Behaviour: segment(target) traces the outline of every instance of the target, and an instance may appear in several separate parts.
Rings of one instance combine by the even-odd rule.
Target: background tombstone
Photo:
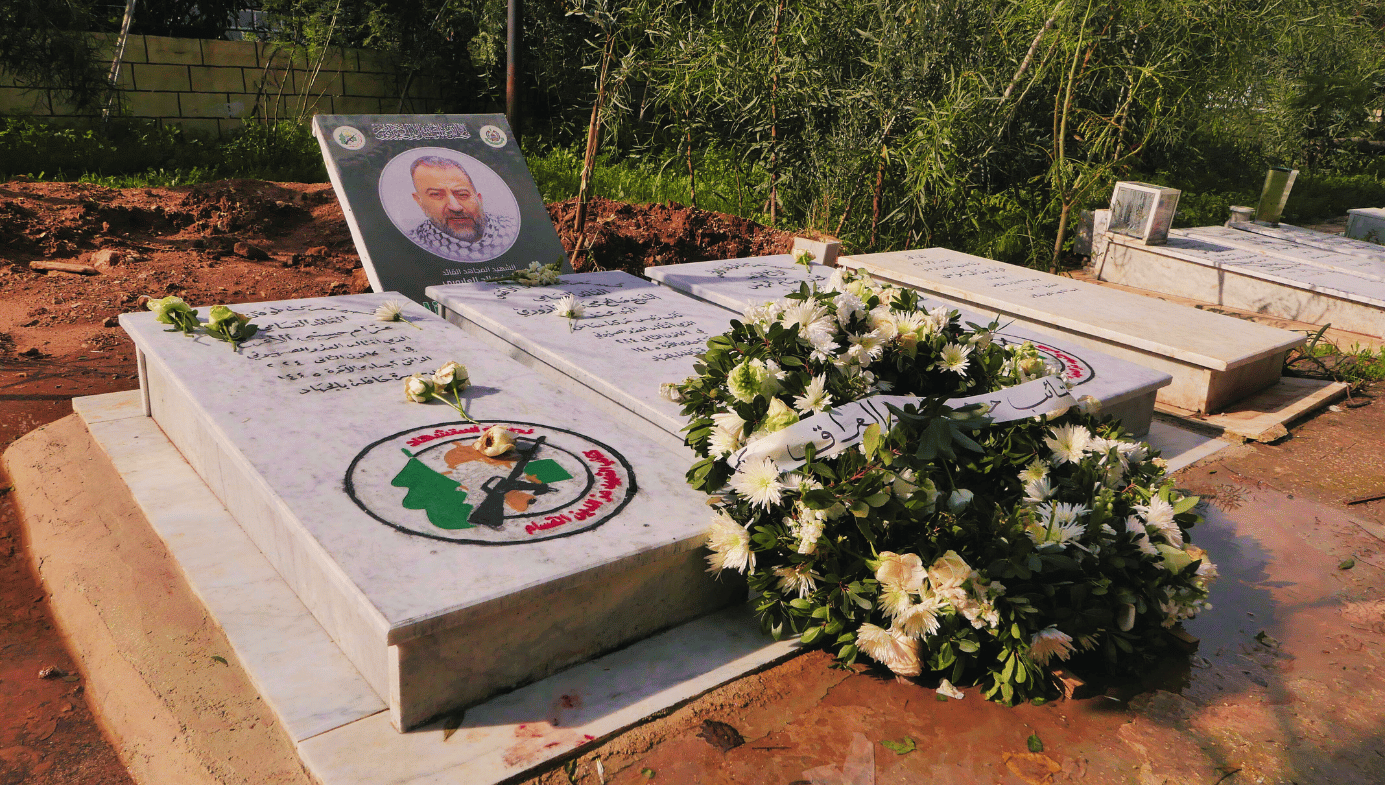
[[[1139,239],[1148,245],[1159,245],[1165,243],[1177,206],[1180,190],[1132,181],[1119,181],[1115,186],[1110,208],[1109,231]]]
[[[536,262],[542,265],[561,263],[564,272],[571,272],[565,252],[521,152],[502,115],[315,115],[313,125],[329,174],[373,290],[394,290],[420,302],[428,285],[496,278]]]
[[[1063,369],[1062,375],[1076,397],[1090,395],[1102,403],[1102,413],[1116,418],[1131,435],[1144,435],[1150,428],[1157,391],[1173,382],[1169,374],[1131,363],[1053,335],[1044,334],[1003,317],[997,339],[1006,344],[1032,343],[1038,351]],[[797,292],[803,284],[824,285],[834,270],[819,264],[805,266],[794,263],[788,254],[729,260],[690,263],[647,268],[646,273],[654,281],[739,313],[747,307]],[[962,324],[987,325],[999,315],[958,308]],[[946,303],[920,294],[920,306],[931,309]]]

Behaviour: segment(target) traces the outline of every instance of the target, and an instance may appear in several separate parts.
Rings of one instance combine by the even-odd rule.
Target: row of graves
[[[1114,220],[1112,216],[1141,210],[1135,203],[1153,200],[1175,205],[1179,193],[1170,188],[1153,195],[1144,184],[1119,184],[1110,211],[1099,211],[1093,247],[1093,271],[1101,280],[1312,325],[1325,326],[1360,335],[1368,345],[1385,338],[1385,247],[1373,241],[1371,217],[1378,209],[1351,210],[1349,236],[1332,235],[1281,223],[1278,218],[1295,174],[1271,171],[1259,208],[1233,208],[1227,225],[1179,229]]]
[[[1159,449],[1187,436],[1151,420],[1157,403],[1209,413],[1276,383],[1286,353],[1305,339],[1293,333],[942,249],[841,257],[834,268],[791,254],[650,268],[647,279],[621,272],[572,274],[515,142],[501,116],[317,116],[313,125],[375,293],[197,309],[170,298],[120,320],[138,347],[141,391],[79,400],[76,405],[312,773],[322,783],[507,782],[745,673],[814,645],[952,691],[952,679],[1006,704],[1050,691],[1052,668],[1087,657],[1136,670],[1163,651],[1169,627],[1200,610],[1216,567],[1187,537],[1195,503],[1174,491]],[[1271,256],[1245,247],[1291,240],[1242,228],[1215,231],[1239,239],[1246,268]],[[1114,582],[1108,591],[1051,597],[1043,585],[1098,577]],[[1348,274],[1303,260],[1303,268],[1365,282],[1372,257],[1342,253],[1355,261]],[[1172,235],[1167,249],[1192,260],[1203,242]],[[1188,263],[1223,274],[1235,265]]]

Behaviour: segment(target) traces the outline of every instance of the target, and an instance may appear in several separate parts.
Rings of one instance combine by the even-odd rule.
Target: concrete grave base
[[[384,785],[432,782],[498,783],[522,776],[728,681],[797,653],[796,643],[763,638],[745,605],[719,611],[468,709],[452,734],[439,722],[405,734],[394,730],[386,705],[370,691],[357,671],[141,407],[137,391],[74,400],[76,414],[18,440],[3,456],[23,513],[27,539],[58,620],[82,665],[97,714],[137,783],[280,783],[332,785]]]

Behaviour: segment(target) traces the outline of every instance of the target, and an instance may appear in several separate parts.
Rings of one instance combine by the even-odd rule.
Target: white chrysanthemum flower
[[[1145,524],[1137,516],[1129,516],[1126,520],[1125,524],[1127,532],[1135,535],[1135,542],[1140,551],[1151,556],[1159,556],[1158,551],[1148,537]]]
[[[389,322],[402,320],[403,305],[399,301],[393,300],[385,302],[378,306],[374,313],[375,320]]]
[[[848,334],[848,345],[847,355],[850,360],[861,367],[867,367],[882,356],[885,348],[884,341],[878,331],[873,331],[862,335],[854,334]]]
[[[921,672],[918,641],[907,636],[901,631],[893,629],[887,630],[866,622],[858,629],[856,642],[857,648],[868,656],[884,665],[897,675],[907,677],[917,677]]]
[[[781,503],[783,491],[787,489],[779,478],[780,470],[772,459],[765,457],[744,463],[732,477],[730,483],[733,490],[753,504],[765,509]]]
[[[1076,463],[1081,461],[1087,446],[1092,437],[1090,432],[1086,427],[1079,424],[1073,424],[1050,429],[1051,437],[1045,440],[1047,446],[1052,452],[1052,459],[1055,464],[1060,465],[1071,462]]]
[[[1040,477],[1040,478],[1026,482],[1024,487],[1025,493],[1025,497],[1023,501],[1030,504],[1037,504],[1048,500],[1053,496],[1054,491],[1047,477]]]
[[[1123,441],[1119,443],[1118,448],[1128,465],[1133,464],[1138,464],[1144,462],[1148,456],[1149,444],[1142,442],[1135,442]]]
[[[1155,527],[1168,543],[1179,548],[1183,547],[1184,542],[1183,535],[1174,518],[1174,509],[1172,504],[1156,495],[1150,501],[1149,505],[1137,505],[1135,509],[1148,525]]]
[[[917,554],[898,554],[886,551],[879,554],[880,564],[875,573],[876,579],[884,585],[903,589],[907,591],[915,592],[920,591],[928,574]]]
[[[745,528],[725,514],[719,512],[714,518],[707,532],[707,546],[711,552],[708,556],[709,572],[718,573],[725,569],[731,569],[743,573],[753,570],[755,565],[755,556],[750,547],[751,542],[749,533]]]
[[[894,585],[885,585],[879,595],[878,607],[897,624],[913,604],[912,594],[900,586]]]
[[[709,443],[709,452],[713,457],[720,458],[739,450],[745,443],[740,434],[721,427],[712,428]]]
[[[852,319],[865,314],[864,304],[860,298],[849,292],[842,292],[833,299],[833,303],[836,308],[836,316],[838,324],[844,329]]]
[[[988,347],[994,339],[994,334],[988,330],[983,329],[975,332],[966,339],[969,345],[983,349]]]
[[[940,629],[940,621],[939,614],[946,605],[941,599],[931,595],[926,595],[923,600],[908,607],[903,615],[902,619],[895,621],[906,635],[917,638],[935,634]]]
[[[1071,637],[1054,626],[1050,626],[1034,635],[1030,643],[1029,658],[1040,665],[1046,665],[1055,655],[1059,661],[1067,660],[1074,650]]]
[[[553,314],[559,318],[574,319],[578,319],[582,317],[585,311],[584,307],[580,304],[574,295],[568,294],[558,300],[555,304]]]
[[[808,565],[799,565],[795,567],[779,567],[774,569],[774,573],[778,578],[778,590],[785,594],[795,594],[800,598],[804,598],[816,590],[816,581],[820,576],[812,572]]]
[[[1043,479],[1048,476],[1050,468],[1048,463],[1041,458],[1037,458],[1019,473],[1019,479],[1023,482],[1028,483]]]
[[[934,364],[935,368],[956,373],[964,376],[969,365],[969,356],[973,347],[949,342],[941,351],[939,360]]]
[[[815,299],[810,299],[801,301],[786,301],[780,320],[787,327],[795,325],[799,326],[799,337],[807,338],[809,326],[822,320],[829,315],[828,310]]]
[[[801,414],[805,415],[811,412],[822,412],[832,405],[832,396],[825,391],[826,378],[824,373],[813,376],[806,388],[803,395],[794,398],[794,407]]]

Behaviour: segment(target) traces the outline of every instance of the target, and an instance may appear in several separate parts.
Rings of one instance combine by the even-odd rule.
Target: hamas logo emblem
[[[592,530],[614,516],[629,502],[636,490],[634,473],[624,457],[603,443],[571,431],[533,423],[486,420],[480,424],[450,423],[403,431],[370,444],[352,462],[345,476],[345,489],[354,502],[379,522],[406,533],[453,542],[492,545],[526,543]],[[488,427],[499,424],[516,435],[514,448],[499,456],[489,457],[472,446]]]
[[[361,131],[351,126],[340,126],[335,129],[332,135],[337,144],[347,150],[353,151],[362,149],[365,144],[365,136]]]

